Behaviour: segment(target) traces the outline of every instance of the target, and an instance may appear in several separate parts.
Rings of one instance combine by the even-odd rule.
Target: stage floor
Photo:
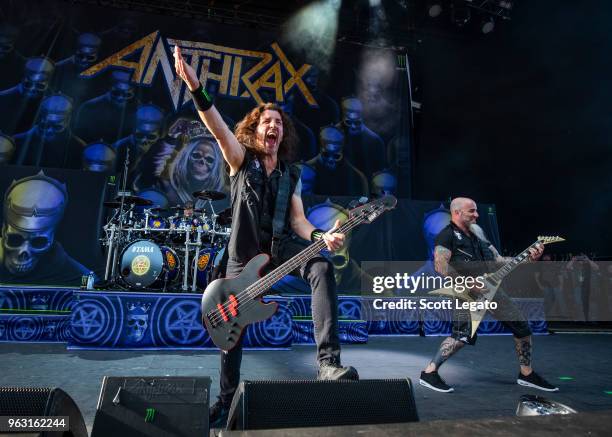
[[[559,393],[547,393],[519,386],[515,382],[518,371],[513,339],[509,336],[479,337],[476,347],[466,347],[442,367],[441,375],[456,389],[454,393],[444,394],[425,389],[418,384],[419,373],[435,352],[443,337],[371,337],[366,345],[344,345],[342,362],[355,366],[363,379],[399,378],[410,377],[415,384],[416,403],[421,421],[438,419],[485,418],[514,415],[519,396],[528,393],[539,394],[564,403],[579,411],[612,410],[612,334],[558,334],[535,337],[534,354],[534,368],[561,389]],[[219,353],[211,351],[70,351],[62,344],[5,344],[0,344],[0,386],[57,386],[69,393],[80,408],[90,429],[94,415],[103,375],[130,376],[212,376],[212,399],[218,394],[218,373]],[[295,346],[290,351],[246,351],[243,360],[243,379],[302,379],[315,377],[314,346]]]

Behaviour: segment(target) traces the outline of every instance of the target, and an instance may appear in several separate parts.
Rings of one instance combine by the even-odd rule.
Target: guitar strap
[[[275,209],[272,227],[273,233],[271,247],[271,254],[273,259],[278,257],[278,252],[281,238],[284,230],[286,213],[289,201],[290,187],[290,172],[287,165],[285,171],[280,175],[278,190],[276,198]]]

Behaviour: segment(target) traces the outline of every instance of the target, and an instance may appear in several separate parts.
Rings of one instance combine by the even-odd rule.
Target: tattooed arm
[[[513,258],[509,257],[502,257],[497,250],[493,245],[490,245],[489,248],[493,254],[495,258],[495,262],[500,263],[504,263],[508,262]]]
[[[441,245],[436,245],[434,249],[434,268],[436,272],[445,277],[448,276],[457,276],[457,272],[448,264],[452,255],[451,251],[447,248]]]

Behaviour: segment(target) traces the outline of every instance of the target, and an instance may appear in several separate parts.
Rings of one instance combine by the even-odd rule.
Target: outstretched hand
[[[174,54],[175,62],[175,69],[179,77],[187,84],[188,88],[192,91],[196,90],[199,86],[199,80],[195,71],[193,67],[186,62],[182,56],[180,46],[175,46]]]
[[[346,234],[334,232],[333,233],[330,231],[323,234],[323,238],[327,247],[329,251],[334,252],[340,249],[344,245],[345,235]],[[335,230],[339,228],[341,224],[340,220],[336,220],[333,228],[331,229]]]

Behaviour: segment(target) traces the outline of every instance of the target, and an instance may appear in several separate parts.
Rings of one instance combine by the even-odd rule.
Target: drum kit
[[[214,267],[218,266],[224,253],[231,230],[231,212],[228,208],[219,214],[215,213],[212,202],[226,198],[225,193],[206,190],[193,193],[194,198],[205,200],[209,206],[208,212],[203,209],[194,209],[192,203],[188,202],[183,206],[177,206],[166,209],[155,207],[150,200],[123,191],[114,201],[106,201],[103,205],[115,211],[104,228],[105,235],[101,242],[107,249],[105,281],[111,288],[116,287],[133,290],[145,290],[196,292],[206,288]]]

